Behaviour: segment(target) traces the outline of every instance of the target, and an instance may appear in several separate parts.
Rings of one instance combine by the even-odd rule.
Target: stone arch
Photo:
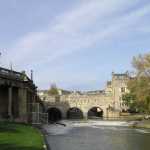
[[[50,122],[54,122],[58,121],[62,119],[62,113],[59,108],[53,107],[50,108],[49,107],[47,111],[48,115],[48,121]]]
[[[104,113],[102,108],[98,107],[95,106],[95,107],[90,108],[87,115],[89,119],[90,118],[102,118],[103,117],[103,113]]]
[[[83,114],[82,110],[76,107],[71,107],[73,108],[69,108],[66,115],[68,119],[83,119]]]

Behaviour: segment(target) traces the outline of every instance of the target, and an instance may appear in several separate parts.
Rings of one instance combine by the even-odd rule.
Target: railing
[[[48,124],[48,113],[32,112],[29,114],[31,118],[31,123],[34,124]]]
[[[0,77],[12,79],[24,81],[27,81],[32,82],[32,80],[28,78],[26,74],[18,72],[4,68],[0,67]]]
[[[30,120],[32,124],[48,124],[48,113],[41,112],[43,111],[40,109],[40,104],[38,103],[29,103],[28,105],[30,110],[29,115],[29,116],[31,120]]]

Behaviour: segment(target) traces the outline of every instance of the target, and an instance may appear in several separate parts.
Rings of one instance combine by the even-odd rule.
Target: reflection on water
[[[67,131],[67,127],[56,127],[53,131],[58,133],[59,134],[49,134],[48,136],[48,140],[52,150],[150,150],[150,132],[149,130],[139,129],[132,129],[127,127],[105,126],[94,125],[88,126],[81,126],[77,125],[79,126],[70,126]],[[57,129],[60,130],[60,128],[61,128],[66,132],[60,132],[60,135]],[[53,127],[51,128],[50,126],[51,130]]]

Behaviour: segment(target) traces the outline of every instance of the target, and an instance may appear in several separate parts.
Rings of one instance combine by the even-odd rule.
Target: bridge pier
[[[87,112],[83,112],[83,118],[87,120],[88,118],[88,113]]]
[[[27,93],[26,89],[22,88],[19,88],[18,92],[19,106],[19,117],[21,121],[26,122],[27,122]]]
[[[32,122],[32,116],[31,111],[33,111],[33,109],[31,105],[29,108],[29,104],[38,103],[42,104],[38,96],[37,95],[37,88],[33,82],[30,78],[28,78],[26,74],[3,68],[0,67],[0,119],[3,120],[9,120],[7,119],[13,120],[19,122]]]
[[[13,117],[12,112],[12,88],[11,85],[8,89],[8,115],[10,119],[11,121]]]
[[[105,118],[109,117],[108,116],[107,108],[104,108],[103,111],[103,117]]]
[[[8,88],[5,86],[0,85],[0,119],[6,117],[4,118],[8,118]]]

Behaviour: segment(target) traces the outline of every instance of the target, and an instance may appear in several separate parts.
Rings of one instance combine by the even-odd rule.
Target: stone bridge
[[[128,92],[127,87],[127,82],[129,78],[127,74],[114,74],[113,72],[112,77],[112,81],[107,82],[107,84],[104,90],[98,92],[88,93],[73,92],[70,94],[64,95],[62,94],[58,96],[51,96],[45,95],[47,96],[41,96],[41,98],[44,102],[45,107],[45,111],[48,112],[49,116],[49,120],[53,120],[63,118],[89,118],[93,117],[97,118],[106,117],[119,117],[119,113],[124,109],[127,107],[123,104],[122,99],[122,95],[126,92]]]
[[[37,101],[37,96],[36,87],[31,79],[29,79],[25,73],[26,72],[22,72],[22,73],[0,67],[0,119],[10,119],[17,120],[23,122],[27,122],[29,119],[28,115],[30,111],[29,105],[27,104],[33,103]]]
[[[73,95],[57,97],[53,98],[54,101],[52,103],[52,96],[51,98],[51,102],[45,102],[45,106],[46,110],[49,114],[49,116],[53,115],[53,113],[57,113],[60,117],[65,118],[76,118],[74,119],[87,118],[92,117],[92,111],[93,113],[93,117],[109,117],[111,110],[109,109],[114,107],[113,106],[114,104],[112,99],[110,99],[111,95],[102,94],[100,95],[88,95],[90,96],[85,95],[71,94]],[[91,111],[91,115],[90,113]],[[55,117],[54,115],[53,117]],[[116,113],[115,114],[116,116]]]

